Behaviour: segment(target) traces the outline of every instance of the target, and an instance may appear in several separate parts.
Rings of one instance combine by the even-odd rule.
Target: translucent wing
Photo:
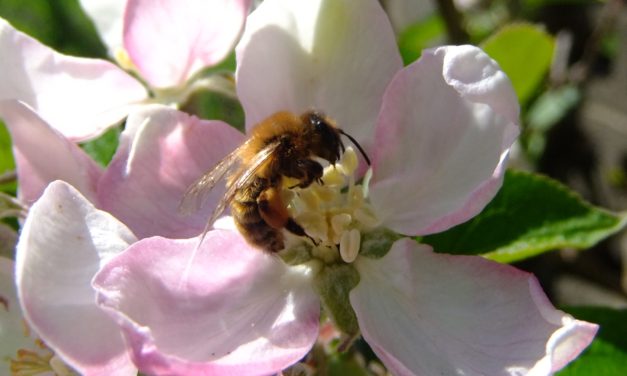
[[[280,142],[277,141],[268,145],[258,152],[250,162],[235,175],[227,189],[223,198],[216,207],[206,227],[209,228],[225,209],[228,204],[232,201],[237,191],[251,182],[259,170],[270,158],[276,150]]]
[[[198,243],[197,247],[199,247],[202,241],[216,219],[220,216],[227,206],[233,199],[237,191],[250,182],[255,176],[259,170],[269,159],[277,149],[279,142],[275,142],[268,145],[255,155],[253,159],[244,167],[241,167],[231,180],[223,197],[217,205],[207,223]],[[198,210],[215,184],[223,178],[228,171],[232,170],[239,158],[239,154],[246,143],[228,155],[213,169],[205,174],[189,187],[184,196],[180,205],[179,210],[186,214]]]
[[[246,142],[222,159],[215,167],[204,174],[187,188],[179,205],[179,213],[189,215],[201,209],[212,189],[215,187],[216,183],[222,180],[226,174],[234,168],[239,160],[240,151],[246,146],[248,142]]]

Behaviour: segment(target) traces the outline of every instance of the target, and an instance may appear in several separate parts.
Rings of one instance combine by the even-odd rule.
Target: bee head
[[[341,135],[345,135],[358,149],[364,158],[367,164],[371,164],[370,160],[360,144],[350,135],[337,127],[319,112],[312,111],[304,113],[301,119],[304,121],[306,129],[304,136],[309,143],[312,153],[328,161],[333,164],[339,160],[341,155],[344,151],[345,147],[341,139]]]
[[[326,160],[333,164],[338,161],[344,149],[344,145],[340,137],[340,130],[336,127],[320,113],[312,111],[313,112],[307,112],[303,115],[303,119],[306,129],[304,133],[305,140],[309,143],[310,149],[313,154]]]

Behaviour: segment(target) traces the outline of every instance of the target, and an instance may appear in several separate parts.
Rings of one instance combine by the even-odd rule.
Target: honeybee
[[[336,126],[332,121],[320,112],[309,111],[299,116],[285,111],[276,113],[255,126],[247,140],[191,185],[184,194],[180,207],[181,212],[189,213],[198,209],[216,183],[226,177],[226,193],[217,205],[208,222],[205,233],[230,203],[231,214],[238,229],[249,243],[268,252],[278,252],[284,248],[283,228],[296,235],[308,237],[302,227],[290,216],[286,205],[281,198],[284,177],[288,177],[298,182],[288,188],[306,188],[314,182],[322,184],[323,166],[313,158],[320,158],[334,164],[338,161],[345,148],[340,136],[345,134],[357,147],[369,166],[370,160],[356,140]]]

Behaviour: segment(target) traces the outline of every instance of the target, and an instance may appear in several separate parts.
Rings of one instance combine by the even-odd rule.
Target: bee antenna
[[[356,146],[364,158],[369,167],[371,164],[370,160],[365,152],[361,146],[352,136],[340,129],[339,128],[339,132],[349,138],[352,143]]]

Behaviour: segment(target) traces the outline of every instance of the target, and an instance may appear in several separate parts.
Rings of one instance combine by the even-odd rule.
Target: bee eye
[[[326,125],[320,116],[316,113],[311,113],[309,116],[309,121],[316,131],[322,131],[326,126]]]

